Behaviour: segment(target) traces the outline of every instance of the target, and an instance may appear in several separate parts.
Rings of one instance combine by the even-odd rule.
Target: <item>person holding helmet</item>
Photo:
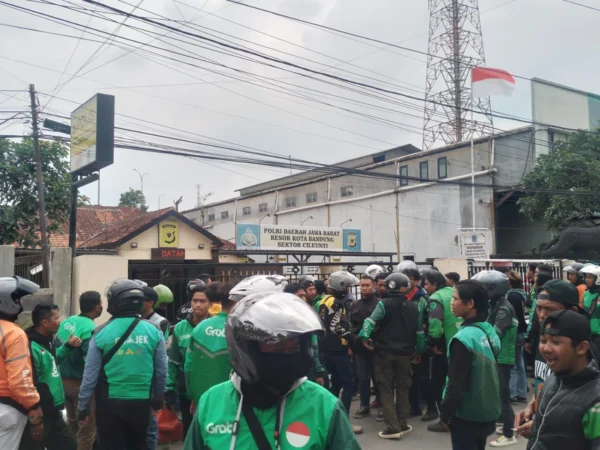
[[[189,428],[192,418],[191,406],[192,402],[190,394],[189,383],[187,383],[184,369],[193,331],[203,321],[210,318],[209,310],[211,301],[208,296],[206,285],[198,283],[192,286],[188,296],[192,311],[187,317],[176,325],[173,330],[171,345],[169,349],[168,372],[165,397],[166,405],[169,409],[181,411],[181,417],[185,434]],[[220,283],[212,290],[217,292]]]
[[[291,450],[298,448],[310,448],[328,450],[359,450],[360,446],[352,432],[346,411],[340,401],[320,386],[305,379],[312,366],[311,345],[311,334],[323,332],[323,326],[310,306],[292,294],[277,292],[261,292],[244,297],[227,316],[225,332],[234,374],[230,380],[212,387],[201,398],[190,430],[184,444],[183,450],[234,449],[243,450],[253,448]]]
[[[423,316],[416,303],[408,301],[406,295],[410,290],[410,279],[402,273],[391,273],[386,280],[388,297],[380,300],[370,317],[366,319],[359,335],[365,347],[374,352],[375,378],[380,394],[386,429],[379,433],[379,437],[385,439],[397,439],[412,431],[412,427],[407,424],[409,413],[409,389],[412,382],[412,371],[411,364],[414,358],[417,363],[424,350],[425,338],[423,328]],[[380,330],[372,340],[370,339],[374,330],[379,324]]]
[[[29,342],[26,334],[15,322],[23,309],[20,302],[21,298],[39,291],[39,286],[31,281],[17,276],[13,277],[0,277],[0,441],[2,445],[2,450],[17,450],[26,425],[28,423],[32,439],[40,441],[43,435],[43,414],[40,404],[40,396],[34,384],[33,371],[29,348]]]
[[[452,300],[453,289],[447,286],[445,276],[438,271],[431,269],[423,269],[421,272],[424,288],[430,298],[428,305],[428,318],[427,353],[433,355],[431,361],[431,394],[436,405],[435,409],[428,408],[427,412],[422,416],[421,421],[430,421],[438,419],[447,372],[447,345],[457,332],[462,320],[453,315],[450,304]],[[428,426],[428,431],[443,432],[447,431],[440,422]]]
[[[101,294],[95,291],[88,291],[81,294],[79,300],[80,314],[72,316],[61,322],[56,338],[56,345],[60,346],[66,344],[71,335],[81,338],[82,343],[80,347],[74,350],[59,364],[65,395],[65,404],[67,415],[67,423],[72,434],[76,437],[78,450],[92,450],[96,435],[95,402],[92,398],[90,405],[90,414],[88,423],[84,428],[79,428],[76,417],[79,394],[89,345],[95,326],[94,320],[102,315],[103,310]]]
[[[583,303],[586,290],[586,285],[584,275],[580,273],[580,270],[586,265],[578,262],[573,262],[565,267],[563,270],[566,274],[567,272],[568,281],[575,286],[578,290],[580,298],[580,307],[583,307]]]
[[[168,339],[170,327],[169,321],[154,311],[159,301],[159,292],[160,290],[163,297],[168,297],[169,292],[172,298],[172,293],[169,288],[163,285],[158,285],[155,289],[147,286],[143,286],[142,290],[144,294],[144,301],[142,305],[141,314],[142,319],[146,320],[152,323],[163,333],[165,341]]]
[[[510,374],[515,363],[518,322],[514,308],[506,297],[510,289],[510,284],[508,278],[505,274],[495,270],[483,270],[471,278],[483,284],[487,289],[490,305],[488,323],[492,325],[501,342],[501,350],[497,358],[500,387],[500,395],[503,427],[497,428],[497,433],[501,435],[497,440],[492,441],[490,445],[494,447],[502,447],[518,444],[513,429],[515,415],[510,402]]]
[[[326,370],[331,376],[331,383],[326,379],[326,385],[337,398],[342,391],[342,402],[348,413],[350,409],[351,403],[356,387],[352,362],[349,352],[354,342],[358,339],[357,335],[351,332],[351,311],[353,298],[350,294],[349,288],[356,285],[356,277],[344,271],[339,271],[331,274],[328,286],[330,294],[322,299],[317,306],[318,314],[325,328],[325,336],[323,342],[323,348]],[[352,426],[358,434],[362,432],[362,427]]]
[[[587,290],[584,297],[583,308],[589,315],[592,335],[592,341],[598,346],[600,346],[600,310],[597,306],[600,295],[600,266],[593,264],[586,264],[580,271],[585,277],[585,281],[587,288]]]
[[[108,305],[107,311],[113,316],[109,321],[96,329],[90,342],[80,392],[77,417],[83,427],[87,423],[91,399],[95,391],[96,399],[96,416],[98,436],[103,449],[109,450],[141,450],[147,448],[147,434],[151,412],[155,414],[163,407],[167,370],[167,358],[164,337],[160,330],[151,323],[140,318],[140,314],[144,298],[144,294],[139,284],[131,280],[121,279],[109,284],[106,293]]]

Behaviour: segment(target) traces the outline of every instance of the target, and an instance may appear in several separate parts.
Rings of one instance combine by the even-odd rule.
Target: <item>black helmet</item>
[[[385,279],[386,287],[388,294],[393,295],[404,295],[410,291],[410,280],[404,273],[396,272],[391,274]]]
[[[480,282],[486,286],[489,299],[495,301],[505,296],[511,288],[507,277],[504,273],[494,270],[483,270],[474,275],[471,279]]]
[[[144,298],[144,294],[141,286],[136,281],[124,279],[119,279],[110,284],[107,288],[105,294],[107,299],[108,305],[107,311],[113,316],[121,313],[130,312],[140,313]]]
[[[323,333],[323,327],[319,318],[312,307],[293,294],[267,291],[251,294],[240,300],[228,316],[225,329],[232,367],[242,380],[253,385],[267,377],[261,367],[260,353],[258,349],[258,343],[275,344],[296,337],[306,337],[304,345],[301,345],[301,351],[310,353],[310,334],[316,332]],[[308,374],[299,374],[298,379]]]
[[[0,277],[0,313],[10,316],[16,316],[21,313],[23,309],[21,305],[20,300],[23,296],[33,294],[39,290],[39,286],[36,284],[26,279],[16,276],[11,277]]]
[[[438,289],[445,287],[447,283],[444,275],[440,272],[436,270],[432,269],[425,269],[420,275],[431,283],[437,284]]]
[[[206,284],[203,280],[199,279],[193,279],[188,282],[186,289],[186,293],[188,298],[194,289],[198,287],[202,288],[206,288]]]

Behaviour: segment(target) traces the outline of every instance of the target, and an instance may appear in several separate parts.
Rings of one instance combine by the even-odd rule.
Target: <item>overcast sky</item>
[[[65,34],[79,38],[83,32],[0,5],[0,121],[27,107],[28,94],[1,90],[24,89],[32,82],[41,93],[53,93],[61,99],[39,95],[42,112],[69,116],[71,111],[97,92],[116,95],[117,126],[207,142],[211,138],[316,162],[332,163],[409,143],[421,148],[423,104],[419,102],[392,104],[252,62],[168,39],[190,40],[175,32],[152,42],[154,38],[168,32],[128,18],[117,35],[153,45],[203,57],[242,70],[290,84],[267,85],[283,92],[275,92],[202,69],[218,70],[248,80],[248,76],[204,62],[162,52],[147,46],[137,52],[99,43],[105,38],[82,34],[92,42],[4,26],[8,24]],[[145,17],[166,18],[190,23],[195,29],[183,27],[183,23],[162,21],[195,33],[206,33],[300,65],[421,97],[425,88],[426,61],[423,55],[336,35],[320,29],[219,0],[106,0],[109,5],[135,13]],[[598,53],[600,13],[559,0],[479,0],[488,67],[500,68],[523,77],[538,77],[600,94]],[[160,195],[162,208],[182,195],[184,210],[196,205],[196,184],[215,201],[235,196],[234,190],[284,175],[290,170],[219,162],[204,162],[183,157],[115,149],[115,163],[101,172],[101,204],[117,205],[120,193],[131,187],[140,188],[140,179],[133,169],[145,173],[144,192],[151,209],[157,208]],[[428,5],[426,0],[252,0],[248,3],[281,13],[421,51],[427,51]],[[113,33],[124,18],[79,0],[48,0],[63,6],[93,9],[116,22],[109,22],[55,6],[24,0],[7,0],[13,4]],[[531,118],[529,81],[518,79],[514,97],[493,99],[494,112]],[[300,92],[300,86],[321,91],[310,96],[337,106],[388,120],[385,125],[339,109],[290,96],[288,88]],[[11,121],[0,127],[0,134],[21,134],[30,128],[24,121]],[[169,141],[118,131],[117,137],[165,143]],[[394,109],[395,113],[362,106],[326,94]],[[524,125],[516,122],[497,121],[495,126],[504,130]],[[97,203],[97,183],[82,190]],[[195,67],[149,54],[144,49],[199,66]],[[130,26],[141,28],[155,37],[132,30]],[[179,144],[191,149],[206,150],[191,144]],[[580,4],[597,5],[596,1],[580,0]],[[403,103],[402,97],[384,96]]]

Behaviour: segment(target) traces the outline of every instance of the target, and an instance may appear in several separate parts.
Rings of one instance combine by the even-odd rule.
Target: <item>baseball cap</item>
[[[573,307],[579,307],[579,293],[577,289],[573,284],[560,280],[550,280],[544,284],[537,295],[537,299],[550,300],[564,305],[567,310]]]
[[[577,342],[587,341],[591,341],[591,328],[588,319],[584,316],[573,311],[566,310],[552,312],[544,322],[541,329],[541,333],[556,336],[562,336],[567,337]]]

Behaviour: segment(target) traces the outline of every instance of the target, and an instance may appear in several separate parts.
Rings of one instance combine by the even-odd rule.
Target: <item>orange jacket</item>
[[[577,288],[579,292],[579,305],[582,309],[583,307],[583,301],[585,293],[587,289],[585,284],[582,283],[582,284],[577,285]]]
[[[34,385],[29,346],[29,341],[24,331],[14,323],[0,319],[0,402],[14,407],[25,414],[41,400]]]

